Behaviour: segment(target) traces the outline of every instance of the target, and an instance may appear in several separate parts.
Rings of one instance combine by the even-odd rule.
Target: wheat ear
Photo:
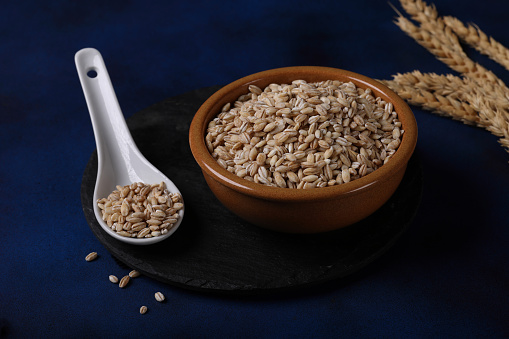
[[[488,131],[497,136],[499,136],[499,143],[506,148],[506,151],[509,152],[509,118],[508,111],[498,107],[481,95],[471,95],[469,99],[470,104],[478,113],[482,123]]]
[[[399,12],[395,22],[402,30],[452,69],[460,73],[463,77],[430,73],[424,74],[418,71],[395,75],[392,80],[381,80],[388,86],[411,104],[420,106],[424,109],[459,120],[467,124],[475,125],[486,129],[495,135],[500,137],[499,141],[509,153],[509,90],[503,81],[498,78],[494,73],[468,58],[459,41],[462,40],[509,69],[509,51],[503,46],[492,38],[488,38],[481,30],[471,25],[467,27],[457,19],[450,17],[440,17],[434,5],[427,5],[423,0],[399,0],[406,13],[419,25],[413,23]]]
[[[469,78],[456,76],[450,74],[444,75],[440,75],[433,73],[422,73],[418,71],[393,76],[393,79],[398,82],[427,89],[443,96],[450,96],[455,99],[466,100],[464,95],[470,93],[476,95],[482,95],[486,100],[490,102],[493,107],[498,107],[503,110],[509,110],[509,101],[503,89],[499,86],[487,81],[475,81]]]
[[[393,77],[393,80],[379,80],[394,91],[410,104],[415,105],[439,115],[446,116],[469,125],[474,125],[483,127],[480,123],[479,117],[474,109],[466,102],[460,99],[453,93],[446,94],[447,90],[440,91],[436,89],[428,82],[424,82],[420,72],[416,71],[410,73],[398,74]]]
[[[465,53],[462,48],[457,37],[452,31],[450,27],[445,24],[443,18],[438,15],[434,6],[430,6],[420,0],[400,0],[402,6],[413,19],[421,24],[418,27],[400,13],[394,22],[408,35],[433,54],[441,61],[447,65],[452,69],[470,78],[481,81],[485,80],[496,83],[506,88],[504,83],[493,73],[477,63],[472,61]]]
[[[394,75],[392,80],[382,80],[382,82],[411,104],[420,106],[425,109],[441,115],[445,115],[467,124],[474,125],[484,128],[500,138],[499,142],[509,151],[509,116],[507,108],[501,107],[497,96],[488,90],[494,86],[490,83],[485,83],[481,86],[470,78],[461,78],[451,75],[439,75],[432,73],[422,73],[418,71],[414,72]],[[507,101],[502,103],[507,106]]]
[[[464,25],[459,19],[449,16],[443,18],[444,23],[463,41],[481,53],[487,56],[504,67],[509,71],[509,50],[504,46],[493,38],[487,35],[478,27],[472,24]]]

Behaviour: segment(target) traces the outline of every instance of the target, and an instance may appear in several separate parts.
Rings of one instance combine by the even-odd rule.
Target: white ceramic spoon
[[[166,239],[176,231],[184,217],[184,209],[179,211],[180,217],[177,222],[166,234],[150,238],[132,238],[121,236],[109,228],[102,218],[100,210],[96,203],[98,199],[105,198],[119,185],[123,186],[138,182],[143,182],[149,184],[157,184],[164,181],[169,191],[175,193],[180,193],[177,187],[162,173],[156,168],[142,155],[132,138],[119,105],[105,65],[101,55],[96,49],[86,48],[77,52],[75,56],[75,62],[88,107],[93,127],[97,149],[98,163],[98,169],[93,198],[95,215],[98,222],[107,233],[118,240],[131,244],[142,245],[152,244]]]

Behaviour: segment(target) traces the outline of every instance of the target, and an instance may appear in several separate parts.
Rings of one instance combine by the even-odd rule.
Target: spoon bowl
[[[157,184],[164,182],[169,192],[181,194],[175,184],[148,161],[138,149],[130,133],[119,105],[105,65],[102,56],[96,49],[86,48],[76,52],[75,61],[79,77],[84,93],[91,119],[97,148],[98,164],[97,177],[93,197],[94,204],[93,209],[99,225],[111,236],[123,242],[138,245],[144,245],[153,244],[166,239],[174,233],[180,225],[184,215],[184,207],[179,212],[179,217],[177,222],[166,234],[148,238],[133,238],[121,236],[111,229],[103,219],[97,203],[99,199],[107,197],[115,190],[117,185],[123,186],[138,182],[150,184]]]

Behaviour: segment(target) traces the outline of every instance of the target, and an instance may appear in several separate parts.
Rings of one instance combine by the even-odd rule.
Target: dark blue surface
[[[0,337],[233,337],[509,337],[509,156],[490,133],[414,108],[420,131],[417,150],[422,158],[425,184],[422,204],[410,229],[386,255],[350,281],[284,295],[237,299],[187,292],[141,276],[123,291],[108,281],[108,274],[125,275],[129,270],[119,266],[96,239],[87,224],[81,208],[80,187],[83,171],[95,146],[90,120],[74,64],[74,54],[84,46],[101,50],[126,118],[160,100],[197,88],[227,83],[257,71],[291,65],[320,65],[346,69],[379,79],[388,79],[392,74],[414,70],[442,73],[450,71],[392,23],[395,13],[386,1],[241,1],[222,3],[211,1],[163,1],[149,5],[144,1],[27,1],[3,1],[0,11]],[[509,47],[507,23],[508,1],[464,1],[442,0],[436,4],[440,13],[478,24],[487,33]],[[508,84],[509,72],[471,50],[469,55],[497,73]],[[163,305],[156,302],[152,294],[161,290],[168,300]],[[91,251],[99,252],[99,260],[89,263],[83,258]],[[147,305],[150,311],[143,316],[138,313],[140,305]]]

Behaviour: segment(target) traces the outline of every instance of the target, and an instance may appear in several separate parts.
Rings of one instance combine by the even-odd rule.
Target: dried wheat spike
[[[507,110],[504,110],[498,107],[481,95],[472,95],[470,99],[470,103],[473,108],[477,110],[482,124],[486,125],[485,128],[493,134],[500,137],[499,142],[505,147],[507,152],[509,152],[509,115]]]
[[[462,122],[484,128],[500,138],[499,142],[509,151],[509,115],[506,102],[489,90],[495,88],[493,84],[486,82],[479,84],[468,78],[461,78],[451,75],[439,75],[432,73],[424,74],[418,71],[395,75],[392,80],[382,80],[382,82],[411,104],[419,106],[425,109],[441,115],[445,115]]]
[[[410,104],[415,105],[439,115],[446,116],[464,123],[470,125],[480,126],[480,120],[475,110],[467,103],[460,100],[452,94],[441,94],[434,90],[425,86],[420,85],[416,85],[412,82],[402,81],[401,75],[397,75],[394,80],[379,80],[394,91]],[[405,74],[404,77],[411,77],[411,74]]]
[[[482,127],[499,137],[499,141],[509,153],[509,88],[494,73],[468,58],[460,43],[460,39],[494,60],[509,70],[509,50],[499,43],[482,32],[478,27],[471,25],[466,26],[456,18],[439,16],[434,4],[429,5],[421,0],[400,0],[402,7],[417,25],[412,22],[395,9],[398,14],[395,22],[402,30],[452,69],[460,73],[463,77],[454,76],[450,74],[440,75],[433,73],[422,73],[418,71],[395,75],[392,80],[385,80],[381,81],[410,103],[431,111],[438,114],[447,116],[465,123]]]
[[[430,6],[420,0],[400,0],[402,6],[413,19],[420,23],[420,27],[415,25],[399,12],[395,22],[401,29],[418,43],[432,53],[441,61],[447,65],[452,69],[464,75],[473,79],[490,81],[506,87],[504,83],[493,73],[477,63],[472,61],[465,53],[462,48],[457,37],[449,26],[446,25],[442,17],[439,17],[434,6]]]
[[[418,22],[423,30],[428,32],[441,42],[451,48],[458,51],[463,51],[458,41],[458,37],[453,33],[451,29],[446,26],[443,20],[439,15],[434,5],[428,5],[424,2],[420,0],[400,0],[401,5],[414,21]],[[398,14],[402,17],[401,13]]]
[[[414,72],[394,75],[394,80],[400,83],[424,88],[433,91],[438,94],[443,96],[447,96],[464,101],[468,101],[468,95],[482,95],[487,101],[491,102],[491,106],[505,110],[509,110],[509,100],[505,91],[499,86],[487,81],[475,81],[466,77],[460,77],[449,74],[445,75],[439,75],[435,73],[422,73],[418,71],[412,71]]]
[[[463,41],[481,53],[487,56],[504,67],[509,71],[509,50],[504,46],[493,38],[487,35],[478,27],[472,24],[464,25],[459,19],[449,16],[443,18],[444,23]]]

